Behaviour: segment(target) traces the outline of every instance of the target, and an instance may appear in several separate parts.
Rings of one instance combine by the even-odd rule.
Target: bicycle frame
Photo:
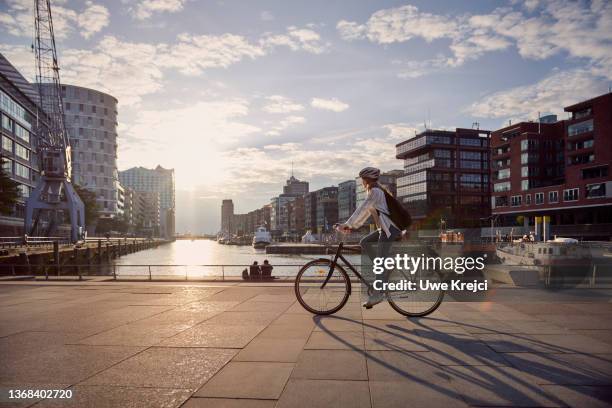
[[[354,267],[342,254],[342,249],[345,243],[339,242],[337,250],[332,262],[327,276],[321,287],[322,290],[331,278],[336,265],[338,264],[338,259],[341,259],[344,263],[355,275],[359,280],[370,288],[371,284],[366,281],[363,277]],[[351,292],[350,278],[349,280],[349,295]]]

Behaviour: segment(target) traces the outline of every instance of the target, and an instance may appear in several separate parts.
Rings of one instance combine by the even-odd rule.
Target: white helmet
[[[374,180],[378,180],[378,179],[380,175],[380,171],[378,168],[370,167],[364,167],[359,173],[359,177],[364,178],[366,178]]]

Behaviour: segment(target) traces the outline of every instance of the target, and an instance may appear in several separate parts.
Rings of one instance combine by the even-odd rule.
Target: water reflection
[[[266,254],[264,250],[257,250],[249,246],[221,245],[214,241],[206,240],[177,240],[177,241],[151,249],[127,255],[115,260],[117,275],[147,275],[151,266],[151,275],[174,275],[194,277],[201,276],[240,276],[242,270],[256,260],[261,264],[266,258],[275,267],[273,274],[280,276],[294,276],[303,264],[313,259],[329,256],[323,255],[280,255]],[[350,261],[359,264],[361,257],[354,255],[348,256]]]

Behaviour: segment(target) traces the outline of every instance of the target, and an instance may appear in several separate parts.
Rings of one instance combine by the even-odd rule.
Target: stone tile
[[[282,312],[239,312],[228,311],[221,313],[206,321],[206,324],[217,325],[215,324],[230,325],[258,325],[262,324],[265,325],[269,324],[279,316]]]
[[[543,388],[534,383],[532,377],[512,367],[496,367],[482,366],[474,367],[456,366],[454,367],[445,367],[445,372],[449,376],[451,384],[469,405],[490,407],[494,406],[533,407],[555,407],[564,406],[563,402],[555,396],[546,392]]]
[[[290,375],[294,365],[293,363],[249,362],[231,362],[195,393],[196,396],[203,397],[232,398],[273,399],[278,399]]]
[[[586,407],[593,408],[607,408],[612,407],[612,387],[596,386],[583,386],[561,385],[545,385],[541,387],[548,393],[555,396],[568,406],[574,408],[582,408]]]
[[[605,343],[612,344],[612,330],[571,330],[572,333],[577,334],[583,335],[597,340]]]
[[[237,301],[220,301],[202,300],[188,303],[177,308],[173,309],[174,311],[189,312],[193,312],[205,314],[218,314],[225,311],[230,310],[241,303]]]
[[[442,341],[439,339],[423,339],[423,343],[425,344],[427,351],[431,352],[431,359],[442,365],[463,365],[476,366],[480,365],[499,366],[504,366],[508,365],[507,361],[503,358],[503,355],[496,352],[483,342],[470,338],[466,338],[458,340],[456,335],[455,337],[449,337]]]
[[[368,378],[365,358],[364,353],[360,351],[340,350],[304,350],[300,356],[292,374],[292,378],[305,379],[317,379],[321,380],[325,379],[338,380],[367,380]]]
[[[35,353],[44,352],[46,348],[56,346],[61,346],[71,341],[78,339],[81,335],[77,333],[45,332],[26,331],[0,338],[0,361],[16,360]],[[40,347],[44,344],[46,347]]]
[[[247,312],[283,312],[288,309],[291,305],[290,303],[274,302],[264,302],[258,301],[250,300],[239,304],[231,309],[232,312],[236,312],[240,311]]]
[[[306,327],[314,328],[316,321],[317,316],[310,314],[290,314],[286,312],[273,321],[272,325],[296,325]]]
[[[544,314],[538,315],[538,318],[569,329],[594,329],[599,330],[608,329],[612,329],[612,319],[607,318],[603,315],[591,315],[581,312],[576,312],[576,314]]]
[[[592,338],[576,334],[537,334],[532,334],[531,337],[536,341],[555,347],[560,348],[562,352],[575,353],[612,354],[612,344],[601,342]]]
[[[218,398],[205,398],[195,397],[188,400],[181,408],[274,408],[276,401],[274,400],[240,399]]]
[[[594,302],[590,303],[570,303],[565,305],[575,311],[577,310],[584,313],[588,315],[612,315],[612,305],[608,302]]]
[[[63,345],[44,348],[40,352],[29,354],[21,358],[5,360],[0,360],[0,383],[49,383],[74,384],[141,351],[142,347],[112,346]]]
[[[312,333],[304,349],[335,350],[364,350],[364,338],[363,333],[353,332],[312,332]]]
[[[117,345],[140,346],[152,346],[169,337],[171,337],[191,327],[189,324],[174,324],[156,325],[144,324],[140,323],[124,325],[114,329],[106,331],[96,335],[87,337],[82,339],[77,342],[78,344],[99,345]]]
[[[289,303],[293,304],[296,300],[295,294],[293,292],[293,288],[291,288],[289,293],[284,293],[274,294],[270,293],[260,294],[255,296],[250,300],[257,302],[272,302]]]
[[[180,388],[195,390],[208,380],[235,355],[236,350],[220,349],[207,349],[152,347],[92,377],[85,382],[86,385],[108,385],[146,387],[157,387]]]
[[[370,408],[370,396],[368,382],[364,381],[311,380],[304,380],[290,379],[283,393],[275,408]]]
[[[235,356],[234,361],[243,361],[296,362],[306,343],[306,337],[295,339],[278,339],[262,338],[257,336],[241,351]]]
[[[180,333],[162,341],[157,345],[165,347],[200,347],[223,348],[244,348],[257,334],[263,330],[264,325],[245,325],[199,324]]]
[[[426,345],[418,335],[410,333],[396,333],[385,331],[367,330],[364,335],[365,347],[366,350],[385,350],[408,351],[427,351],[428,349]]]
[[[314,331],[330,331],[334,332],[339,331],[350,331],[363,332],[363,324],[361,320],[352,319],[339,317],[335,316],[317,316],[315,320],[315,326]]]
[[[548,343],[538,341],[530,335],[522,334],[476,334],[476,337],[494,350],[499,353],[560,353],[565,351],[562,348],[554,346]]]
[[[433,358],[433,353],[429,352],[412,352],[390,351],[371,351],[366,354],[369,381],[400,381],[435,382],[439,381],[443,373],[442,369]]]
[[[421,407],[425,408],[436,407],[467,407],[467,405],[447,380],[440,380],[430,383],[407,381],[370,381],[370,389],[372,400],[372,408],[398,408],[413,407],[417,408]]]
[[[504,357],[511,365],[520,370],[533,376],[534,380],[537,384],[593,385],[612,385],[612,355],[563,354],[505,353]]]
[[[36,407],[51,408],[55,407],[94,408],[108,408],[119,407],[142,408],[156,407],[163,408],[172,408],[179,407],[190,397],[191,391],[181,389],[159,388],[118,387],[112,386],[93,386],[77,385],[69,389],[74,393],[72,399],[48,399],[40,402]]]
[[[279,324],[273,323],[264,329],[258,336],[258,338],[283,339],[308,339],[314,327],[309,325],[285,324]]]

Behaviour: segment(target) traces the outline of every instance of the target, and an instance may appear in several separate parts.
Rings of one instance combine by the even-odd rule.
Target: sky
[[[605,0],[582,1],[550,0],[391,1],[323,0],[296,1],[172,0],[53,0],[52,5],[62,82],[97,89],[111,94],[119,100],[119,171],[135,166],[174,168],[176,176],[177,228],[178,232],[213,233],[219,229],[221,199],[232,198],[237,212],[248,212],[266,203],[280,192],[293,167],[295,176],[309,182],[312,190],[354,178],[359,169],[369,164],[387,170],[403,167],[394,154],[394,145],[428,128],[472,127],[477,121],[481,129],[496,130],[511,121],[537,119],[538,112],[566,117],[562,107],[608,92],[612,79],[612,2]],[[32,0],[0,0],[0,51],[29,79],[33,79],[34,57],[30,50],[33,29]]]

